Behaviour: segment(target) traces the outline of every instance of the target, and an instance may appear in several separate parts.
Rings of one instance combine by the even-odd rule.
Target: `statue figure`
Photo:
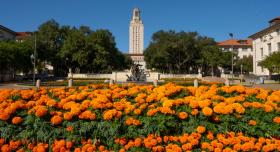
[[[131,76],[128,76],[127,74],[127,81],[145,81],[147,76],[149,76],[149,74],[147,73],[145,73],[144,69],[140,69],[139,67],[143,65],[137,64],[133,64],[130,71],[131,71]]]

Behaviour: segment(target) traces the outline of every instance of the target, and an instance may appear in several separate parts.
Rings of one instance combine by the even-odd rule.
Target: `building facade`
[[[143,23],[141,19],[140,12],[139,8],[134,8],[133,11],[132,18],[130,22],[129,31],[129,52],[128,54],[136,65],[137,64],[143,65],[144,69],[146,65],[147,64],[145,64],[143,52],[144,50],[144,27]]]
[[[242,40],[232,39],[228,39],[230,40],[221,41],[223,42],[218,42],[218,44],[217,44],[222,50],[227,51],[231,51],[232,49],[237,53],[239,58],[242,58],[246,56],[251,56],[249,55],[253,56],[252,44],[252,40],[250,39]]]
[[[4,26],[0,25],[0,41],[12,40],[13,41],[21,42],[23,41],[30,36],[31,36],[32,33],[30,32],[16,32]],[[3,71],[2,72],[0,68],[0,82],[5,81],[9,81],[14,79],[14,73],[15,73],[14,69],[10,68],[10,69]]]
[[[3,40],[14,40],[16,37],[17,33],[13,31],[8,28],[1,25],[0,26],[0,41]]]
[[[32,32],[16,32],[4,26],[0,25],[0,41],[7,40],[16,40],[17,42],[21,42],[32,35]]]
[[[263,75],[269,75],[269,71],[267,69],[263,68],[257,64],[262,60],[266,58],[265,57],[276,51],[280,51],[280,16],[269,21],[269,27],[266,28],[250,36],[249,37],[253,39],[253,73],[260,76]]]

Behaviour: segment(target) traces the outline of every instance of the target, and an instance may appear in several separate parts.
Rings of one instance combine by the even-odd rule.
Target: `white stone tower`
[[[143,54],[143,50],[144,44],[143,39],[144,41],[144,28],[143,23],[140,16],[140,10],[138,8],[134,8],[133,10],[133,14],[132,19],[130,22],[129,33],[129,53],[132,54]]]
[[[144,27],[143,23],[141,19],[140,12],[139,8],[134,8],[133,11],[132,18],[130,22],[129,33],[129,57],[130,55],[135,64],[136,63],[143,65],[143,68],[145,68],[144,55],[143,57],[144,43]]]

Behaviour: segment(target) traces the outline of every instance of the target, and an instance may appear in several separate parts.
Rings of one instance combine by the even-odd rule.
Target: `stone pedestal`
[[[68,87],[72,87],[73,85],[73,79],[69,79],[68,82]]]
[[[194,87],[196,87],[197,89],[198,85],[198,80],[196,78],[194,81]]]
[[[156,87],[158,84],[158,80],[156,79],[153,80],[153,85]]]
[[[230,79],[226,78],[225,83],[226,86],[229,86],[230,85],[229,80]]]
[[[41,84],[41,80],[38,79],[36,82],[36,89],[39,89]]]
[[[114,84],[114,80],[112,79],[109,80],[109,85],[113,85]]]
[[[198,72],[197,78],[202,78],[202,76],[201,69],[199,67]]]

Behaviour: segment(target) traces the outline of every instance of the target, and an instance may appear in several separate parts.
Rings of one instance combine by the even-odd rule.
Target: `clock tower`
[[[140,12],[139,8],[134,8],[133,10],[132,17],[129,28],[129,55],[132,59],[135,64],[139,64],[143,65],[143,68],[145,68],[145,64],[143,52],[144,48],[144,27],[143,23],[141,19]]]

